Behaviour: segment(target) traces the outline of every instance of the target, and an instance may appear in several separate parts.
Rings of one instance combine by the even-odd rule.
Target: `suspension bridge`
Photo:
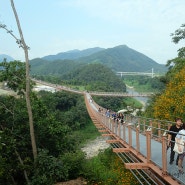
[[[72,90],[65,87],[54,85],[39,81],[39,83],[52,87],[59,91],[64,90],[84,95],[87,110],[94,124],[98,130],[110,145],[112,147],[112,151],[117,154],[122,161],[126,169],[129,169],[141,185],[185,185],[185,173],[179,172],[177,167],[175,163],[170,165],[169,162],[170,156],[170,152],[167,148],[168,139],[167,138],[167,133],[171,125],[174,124],[173,122],[161,120],[157,120],[149,118],[140,117],[128,114],[124,114],[124,123],[120,123],[119,121],[115,120],[110,117],[107,117],[105,113],[106,109],[97,104],[92,98],[93,93],[89,92]],[[99,112],[99,108],[104,111]],[[185,165],[185,160],[182,164]]]
[[[93,99],[88,93],[84,93],[87,110],[93,122],[98,130],[111,146],[113,151],[120,157],[124,164],[126,169],[129,169],[141,185],[176,185],[185,184],[185,173],[180,173],[176,164],[169,164],[170,155],[170,151],[167,150],[167,133],[170,127],[174,123],[172,122],[147,118],[139,117],[131,115],[124,115],[125,119],[123,124],[115,120],[110,117],[106,117],[105,113],[105,109],[101,107],[104,111],[99,113],[100,106],[93,101],[88,101]],[[185,162],[182,164],[185,165]]]
[[[154,69],[152,67],[152,70],[149,70],[145,72],[116,72],[116,74],[122,76],[120,77],[128,75],[131,76],[129,75],[136,76],[148,76],[153,78],[153,77],[157,75],[154,73]]]

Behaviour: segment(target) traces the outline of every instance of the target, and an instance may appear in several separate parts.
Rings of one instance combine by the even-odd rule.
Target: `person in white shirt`
[[[185,144],[185,123],[184,122],[182,126],[182,130],[180,130],[176,136],[176,141],[177,143],[181,143],[182,141],[183,145],[182,144],[178,144],[178,148],[179,152],[184,152],[180,154],[179,153],[178,168],[180,173],[183,173],[183,168],[182,164],[185,154],[185,146],[184,148]]]

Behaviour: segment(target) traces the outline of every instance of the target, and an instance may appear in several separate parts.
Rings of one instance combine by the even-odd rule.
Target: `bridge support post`
[[[119,134],[117,133],[118,131],[118,127],[119,123],[117,122],[116,122],[115,127],[115,132],[113,132],[117,135]]]
[[[107,121],[107,124],[110,130],[114,129],[113,128],[113,123]]]
[[[128,125],[128,134],[129,142],[128,140],[129,146],[130,148],[132,145],[132,132],[131,125]]]
[[[116,122],[112,122],[114,123],[111,123],[111,129],[114,134],[114,129]]]
[[[158,138],[161,138],[161,124],[162,123],[158,122]]]
[[[149,122],[150,126],[151,136],[152,138],[153,132],[153,121],[151,119]]]
[[[140,151],[140,146],[139,133],[140,128],[139,125],[136,127],[136,147],[138,154]]]
[[[126,133],[125,124],[123,124],[123,140],[126,141]]]
[[[108,120],[108,124],[107,122],[108,128],[112,131],[113,131],[115,122],[112,122],[109,118]]]
[[[147,163],[151,162],[151,128],[148,128],[146,131],[146,144],[147,146],[146,145],[147,151]]]
[[[162,171],[163,175],[166,175],[167,173],[167,150],[166,152],[167,146],[166,135],[165,133],[162,137]]]
[[[144,120],[143,125],[143,132],[146,132],[146,126],[145,128],[146,124],[146,120]]]
[[[120,126],[121,128],[121,123],[119,123],[118,126],[118,133],[119,139],[121,136],[121,130]]]

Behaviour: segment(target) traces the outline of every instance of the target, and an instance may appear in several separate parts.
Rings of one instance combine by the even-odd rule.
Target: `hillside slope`
[[[74,85],[85,85],[87,90],[102,91],[106,91],[110,92],[113,91],[124,92],[126,91],[126,87],[125,85],[119,77],[115,75],[115,73],[109,68],[100,64],[89,64],[77,69],[76,69],[72,71],[67,74],[63,75],[62,78],[64,80],[73,82]]]
[[[67,73],[68,73],[74,69],[81,67],[81,64],[78,64],[71,60],[60,60],[50,61],[39,58],[31,60],[30,59],[31,70],[32,71],[30,71],[32,75],[46,75],[61,76]]]

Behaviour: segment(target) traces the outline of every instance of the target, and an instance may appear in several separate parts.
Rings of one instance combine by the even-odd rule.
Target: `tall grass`
[[[100,152],[99,155],[95,157],[90,159],[84,164],[83,169],[83,176],[88,180],[87,184],[90,185],[139,185],[138,181],[135,178],[129,170],[125,169],[124,165],[120,158],[115,154],[111,151],[113,150],[109,148],[104,151]]]

